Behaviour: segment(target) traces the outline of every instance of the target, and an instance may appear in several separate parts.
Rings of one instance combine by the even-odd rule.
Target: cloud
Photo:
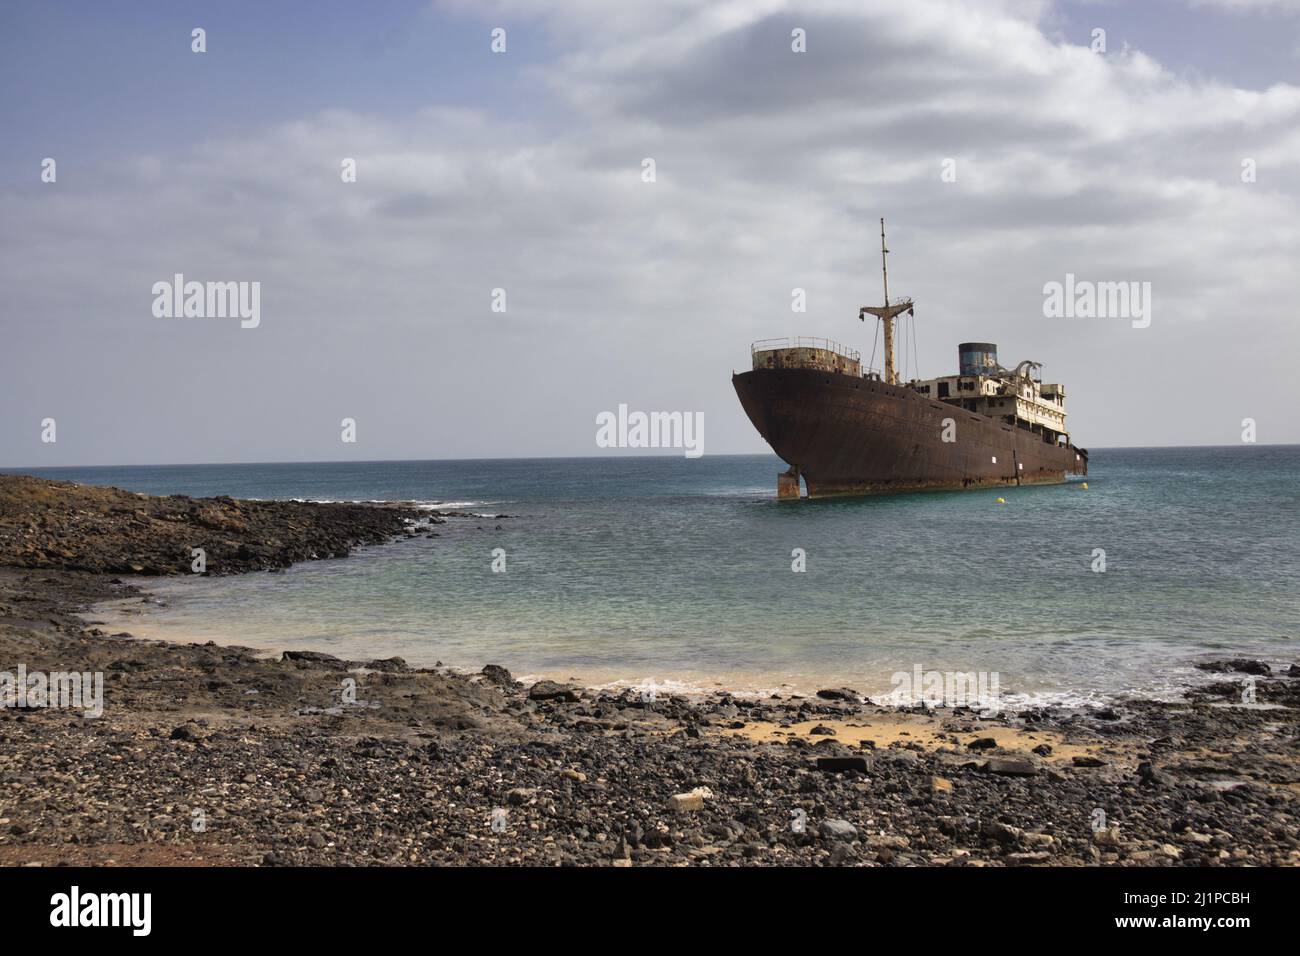
[[[1219,8],[1237,12],[1258,12],[1294,14],[1300,13],[1300,0],[1184,0],[1193,7],[1204,7]]]
[[[957,341],[998,340],[1005,360],[1033,356],[1070,389],[1071,425],[1083,445],[1234,441],[1242,416],[1258,418],[1263,440],[1300,440],[1300,424],[1279,419],[1300,337],[1295,330],[1300,89],[1282,82],[1257,91],[1183,78],[1136,49],[1102,56],[1044,33],[1047,3],[916,0],[907,4],[808,3],[493,5],[473,12],[491,24],[540,20],[566,52],[526,70],[554,98],[555,115],[508,121],[491,108],[431,108],[404,115],[336,109],[173,149],[155,148],[56,188],[10,187],[0,194],[0,217],[25,226],[6,238],[0,274],[19,325],[0,363],[5,401],[18,411],[0,434],[14,465],[41,460],[31,420],[61,412],[61,453],[86,461],[339,458],[338,419],[358,418],[361,458],[594,454],[594,415],[618,406],[706,412],[710,452],[763,450],[730,391],[729,370],[746,367],[750,340],[794,333],[871,343],[856,307],[879,299],[878,218],[890,220],[892,289],[918,299],[917,350],[925,375],[950,371]],[[193,278],[262,281],[262,327],[249,332],[210,321],[160,321],[149,315],[150,284],[180,271]],[[1042,318],[1042,286],[1069,273],[1097,280],[1152,281],[1156,303],[1153,326]],[[791,288],[808,290],[808,314],[790,312]],[[340,182],[342,158],[357,159],[358,182]],[[508,312],[489,311],[492,289],[507,290]],[[807,30],[807,53],[790,51],[792,28]],[[657,182],[641,181],[642,158],[656,159]],[[940,179],[944,159],[955,160],[956,183]],[[1244,160],[1255,162],[1257,182],[1241,181]]]

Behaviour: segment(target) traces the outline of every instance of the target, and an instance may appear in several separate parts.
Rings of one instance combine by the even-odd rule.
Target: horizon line
[[[28,473],[32,471],[62,469],[224,467],[235,466],[280,465],[393,464],[439,462],[498,462],[644,459],[665,459],[702,460],[706,458],[775,457],[783,461],[773,451],[763,452],[707,454],[697,459],[686,458],[679,451],[654,454],[630,454],[478,457],[474,458],[391,458],[369,459],[305,459],[269,461],[173,462],[67,465],[30,465],[14,466],[0,465],[0,474]],[[1095,446],[1087,451],[1203,449],[1250,447],[1300,447],[1300,442],[1240,442],[1229,444],[1136,445]]]

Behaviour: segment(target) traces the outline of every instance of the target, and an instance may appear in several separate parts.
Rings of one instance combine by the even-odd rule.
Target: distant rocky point
[[[98,487],[5,473],[0,476],[0,565],[38,569],[65,569],[117,574],[169,575],[194,572],[194,549],[202,549],[205,573],[218,575],[285,568],[298,561],[345,556],[357,546],[377,544],[411,533],[413,522],[431,519],[429,511],[363,504],[240,500],[228,497],[196,498],[181,495],[156,497],[109,487]]]

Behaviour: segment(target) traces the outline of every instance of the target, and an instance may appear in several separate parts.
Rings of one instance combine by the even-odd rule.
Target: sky
[[[751,341],[778,336],[827,336],[872,356],[875,329],[858,321],[859,306],[880,303],[879,218],[888,221],[891,293],[916,300],[903,370],[912,377],[955,373],[958,342],[995,341],[1003,364],[1040,360],[1045,381],[1065,383],[1071,438],[1080,446],[1239,444],[1248,417],[1260,442],[1300,442],[1294,387],[1300,335],[1300,0],[908,0],[662,0],[611,4],[595,0],[271,4],[248,2],[4,2],[0,19],[0,466],[598,455],[596,416],[619,409],[702,413],[706,455],[767,450],[739,407],[729,376],[748,367]],[[156,315],[154,286],[180,273],[189,281],[259,283],[259,320]],[[1046,284],[1081,281],[1150,283],[1150,318],[1045,316]],[[355,442],[343,442],[342,419],[355,420]],[[193,29],[205,30],[206,51],[193,51]]]

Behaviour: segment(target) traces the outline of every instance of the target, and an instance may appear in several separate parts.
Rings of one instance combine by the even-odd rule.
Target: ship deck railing
[[[825,350],[856,362],[860,362],[860,351],[849,348],[841,343],[824,338],[806,337],[761,339],[751,345],[751,358],[761,352],[793,348],[812,348]]]

